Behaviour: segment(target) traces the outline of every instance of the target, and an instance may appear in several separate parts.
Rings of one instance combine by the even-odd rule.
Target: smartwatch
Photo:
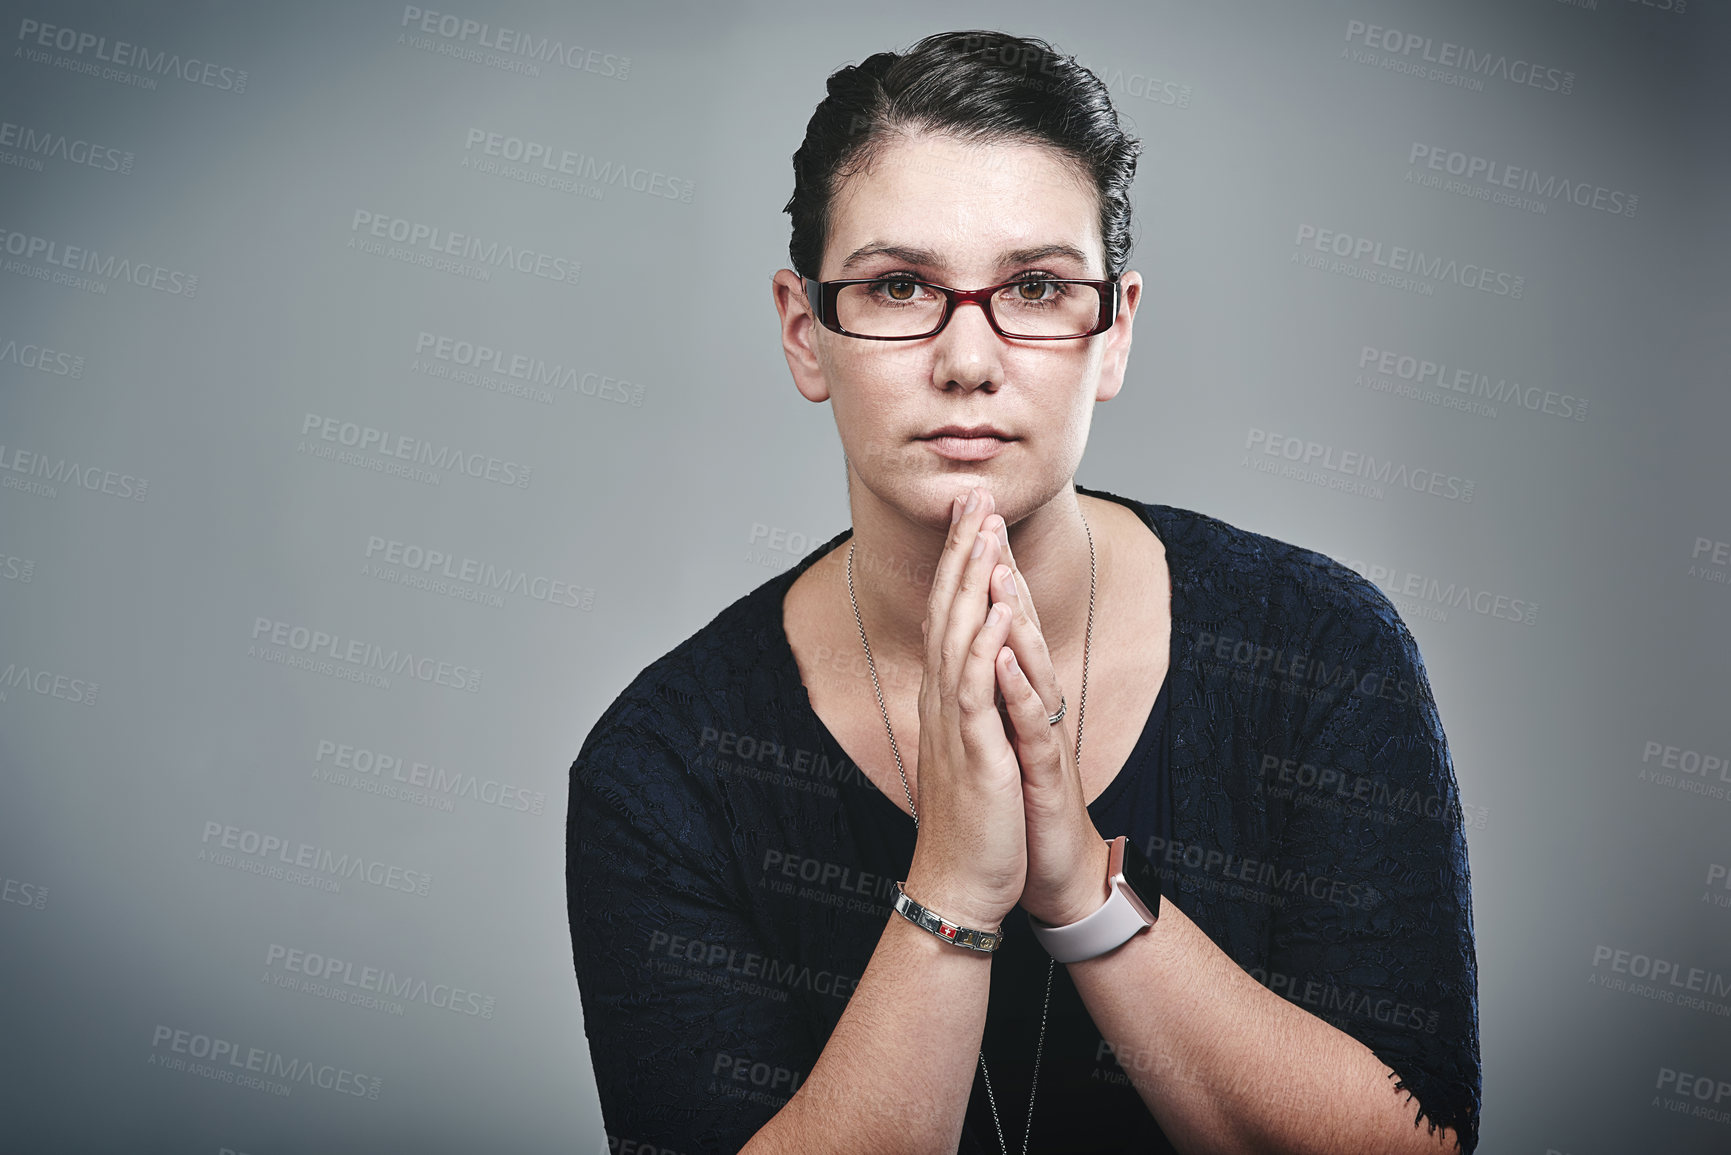
[[[1160,894],[1158,873],[1145,856],[1125,835],[1107,841],[1109,856],[1107,871],[1110,893],[1104,905],[1079,921],[1060,927],[1049,927],[1029,915],[1029,922],[1038,941],[1056,961],[1068,963],[1082,961],[1103,955],[1126,942],[1138,932],[1154,924],[1159,914]]]

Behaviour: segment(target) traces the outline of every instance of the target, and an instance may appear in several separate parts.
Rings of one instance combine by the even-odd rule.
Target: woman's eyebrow
[[[882,243],[871,243],[856,249],[842,264],[840,270],[843,275],[874,257],[887,255],[902,263],[936,269],[948,268],[938,254],[928,249]],[[1066,244],[1048,244],[1003,252],[998,259],[999,267],[1023,265],[1055,257],[1070,258],[1085,266],[1088,260],[1081,250]]]
[[[856,250],[842,263],[840,271],[845,274],[874,257],[888,256],[904,264],[939,268],[943,267],[940,258],[931,250],[877,242],[868,244]]]
[[[1021,265],[1044,261],[1053,257],[1062,257],[1071,259],[1085,266],[1088,258],[1079,248],[1066,244],[1049,244],[1011,251],[999,255],[1000,266]]]

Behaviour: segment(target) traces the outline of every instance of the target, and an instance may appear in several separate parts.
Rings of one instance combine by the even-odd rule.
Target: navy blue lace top
[[[1411,634],[1376,587],[1323,555],[1192,512],[1077,486],[1077,492],[1131,507],[1164,544],[1173,593],[1169,672],[1130,760],[1088,809],[1102,835],[1128,834],[1161,871],[1163,893],[1258,981],[1366,1044],[1415,1098],[1415,1122],[1454,1128],[1466,1153],[1476,1148],[1480,1097],[1476,972],[1465,843],[1453,767],[1422,660]],[[744,597],[638,675],[596,722],[571,769],[567,879],[572,952],[608,1135],[680,1154],[737,1150],[782,1107],[812,1068],[874,951],[914,852],[914,821],[862,773],[813,711],[782,625],[783,598],[798,575],[850,536],[846,530]],[[1103,1042],[1063,966],[1056,967],[1033,1112],[1032,1151],[1172,1150],[1125,1073]],[[1020,1146],[1048,963],[1017,910],[994,961],[982,1048],[1009,1146]],[[984,1086],[977,1070],[960,1152],[1000,1149]]]

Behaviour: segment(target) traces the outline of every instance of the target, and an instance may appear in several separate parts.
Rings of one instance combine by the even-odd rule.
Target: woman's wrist
[[[921,869],[917,862],[910,867],[909,876],[903,884],[904,892],[922,906],[953,923],[976,930],[997,931],[1001,926],[1010,908],[976,897],[967,885]]]
[[[1071,872],[1063,888],[1037,910],[1024,903],[1030,915],[1049,927],[1062,927],[1078,922],[1097,911],[1111,897],[1106,873],[1110,855],[1108,844],[1102,839],[1089,846],[1078,865]]]

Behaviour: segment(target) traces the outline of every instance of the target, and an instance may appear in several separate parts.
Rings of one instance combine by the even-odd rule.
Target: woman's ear
[[[1106,341],[1096,396],[1096,401],[1108,401],[1117,395],[1123,385],[1131,343],[1134,315],[1139,304],[1142,279],[1135,271],[1125,271],[1120,280],[1122,293],[1118,315],[1112,327],[1105,333]]]
[[[830,399],[820,353],[817,347],[819,325],[805,291],[804,279],[792,270],[783,269],[775,273],[772,282],[772,295],[780,319],[783,350],[794,382],[802,395],[815,403]]]

